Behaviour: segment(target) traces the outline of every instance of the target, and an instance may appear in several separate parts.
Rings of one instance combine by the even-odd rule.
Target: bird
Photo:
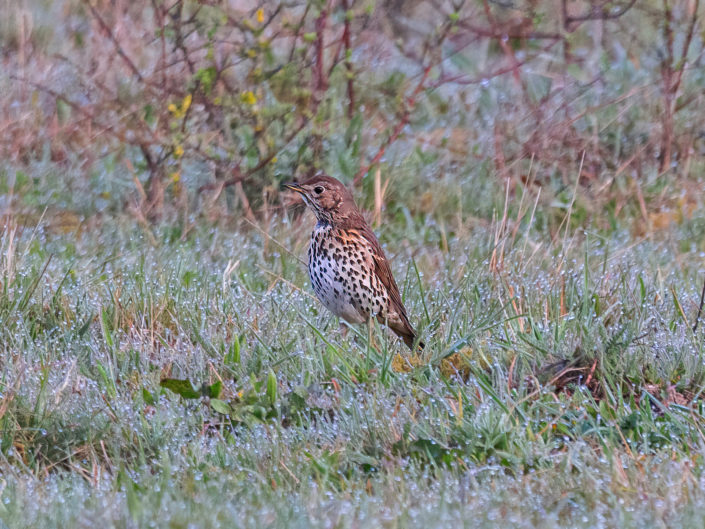
[[[410,322],[388,261],[375,235],[358,208],[349,189],[337,179],[324,174],[319,174],[300,182],[285,182],[282,187],[300,194],[308,208],[315,214],[317,222],[311,234],[308,252],[308,272],[313,289],[318,299],[330,312],[352,324],[368,323],[375,318],[381,323],[387,325],[413,352],[415,348],[423,349],[424,343],[417,340],[418,334]]]

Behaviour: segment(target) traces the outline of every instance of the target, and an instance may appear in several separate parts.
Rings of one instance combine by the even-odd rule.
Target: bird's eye
[[[320,186],[316,186],[314,189],[314,191],[316,194],[320,194],[324,191],[324,187]]]

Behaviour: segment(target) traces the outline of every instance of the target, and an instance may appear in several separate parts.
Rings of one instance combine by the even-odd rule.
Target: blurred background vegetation
[[[278,183],[322,170],[360,188],[378,220],[383,205],[391,211],[401,195],[411,213],[433,217],[460,206],[487,218],[496,204],[477,195],[478,187],[490,193],[540,189],[541,204],[567,204],[579,185],[574,224],[598,217],[598,225],[609,230],[624,218],[643,231],[689,216],[694,206],[693,175],[702,174],[705,133],[702,7],[699,0],[553,1],[428,0],[174,1],[3,0],[0,24],[0,192],[5,195],[5,207],[32,220],[45,207],[48,222],[71,229],[111,212],[129,212],[148,224],[166,219],[183,231],[199,219],[269,218],[280,206]],[[560,216],[539,219],[555,229],[566,208],[559,208]]]

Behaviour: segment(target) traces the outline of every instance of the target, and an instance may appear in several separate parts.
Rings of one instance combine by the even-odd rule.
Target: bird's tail
[[[417,333],[409,323],[408,321],[403,321],[396,324],[390,322],[390,327],[404,342],[409,348],[412,351],[418,350],[419,351],[424,349],[425,345],[423,341],[417,341]],[[416,343],[416,348],[413,346]]]

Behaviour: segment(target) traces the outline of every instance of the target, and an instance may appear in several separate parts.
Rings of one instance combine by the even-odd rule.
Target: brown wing
[[[386,288],[392,302],[394,308],[398,313],[406,318],[406,311],[401,299],[398,287],[392,273],[387,259],[375,235],[369,227],[365,226],[360,232],[363,237],[371,244],[373,251],[373,255],[375,263],[375,270],[376,274]]]
[[[397,284],[394,278],[388,261],[376,237],[368,225],[366,223],[358,228],[360,233],[372,246],[375,265],[375,272],[378,277],[388,292],[392,305],[393,310],[399,315],[399,321],[389,321],[388,324],[390,328],[402,338],[407,345],[411,348],[416,337],[416,332],[409,322],[407,314],[401,298]]]

